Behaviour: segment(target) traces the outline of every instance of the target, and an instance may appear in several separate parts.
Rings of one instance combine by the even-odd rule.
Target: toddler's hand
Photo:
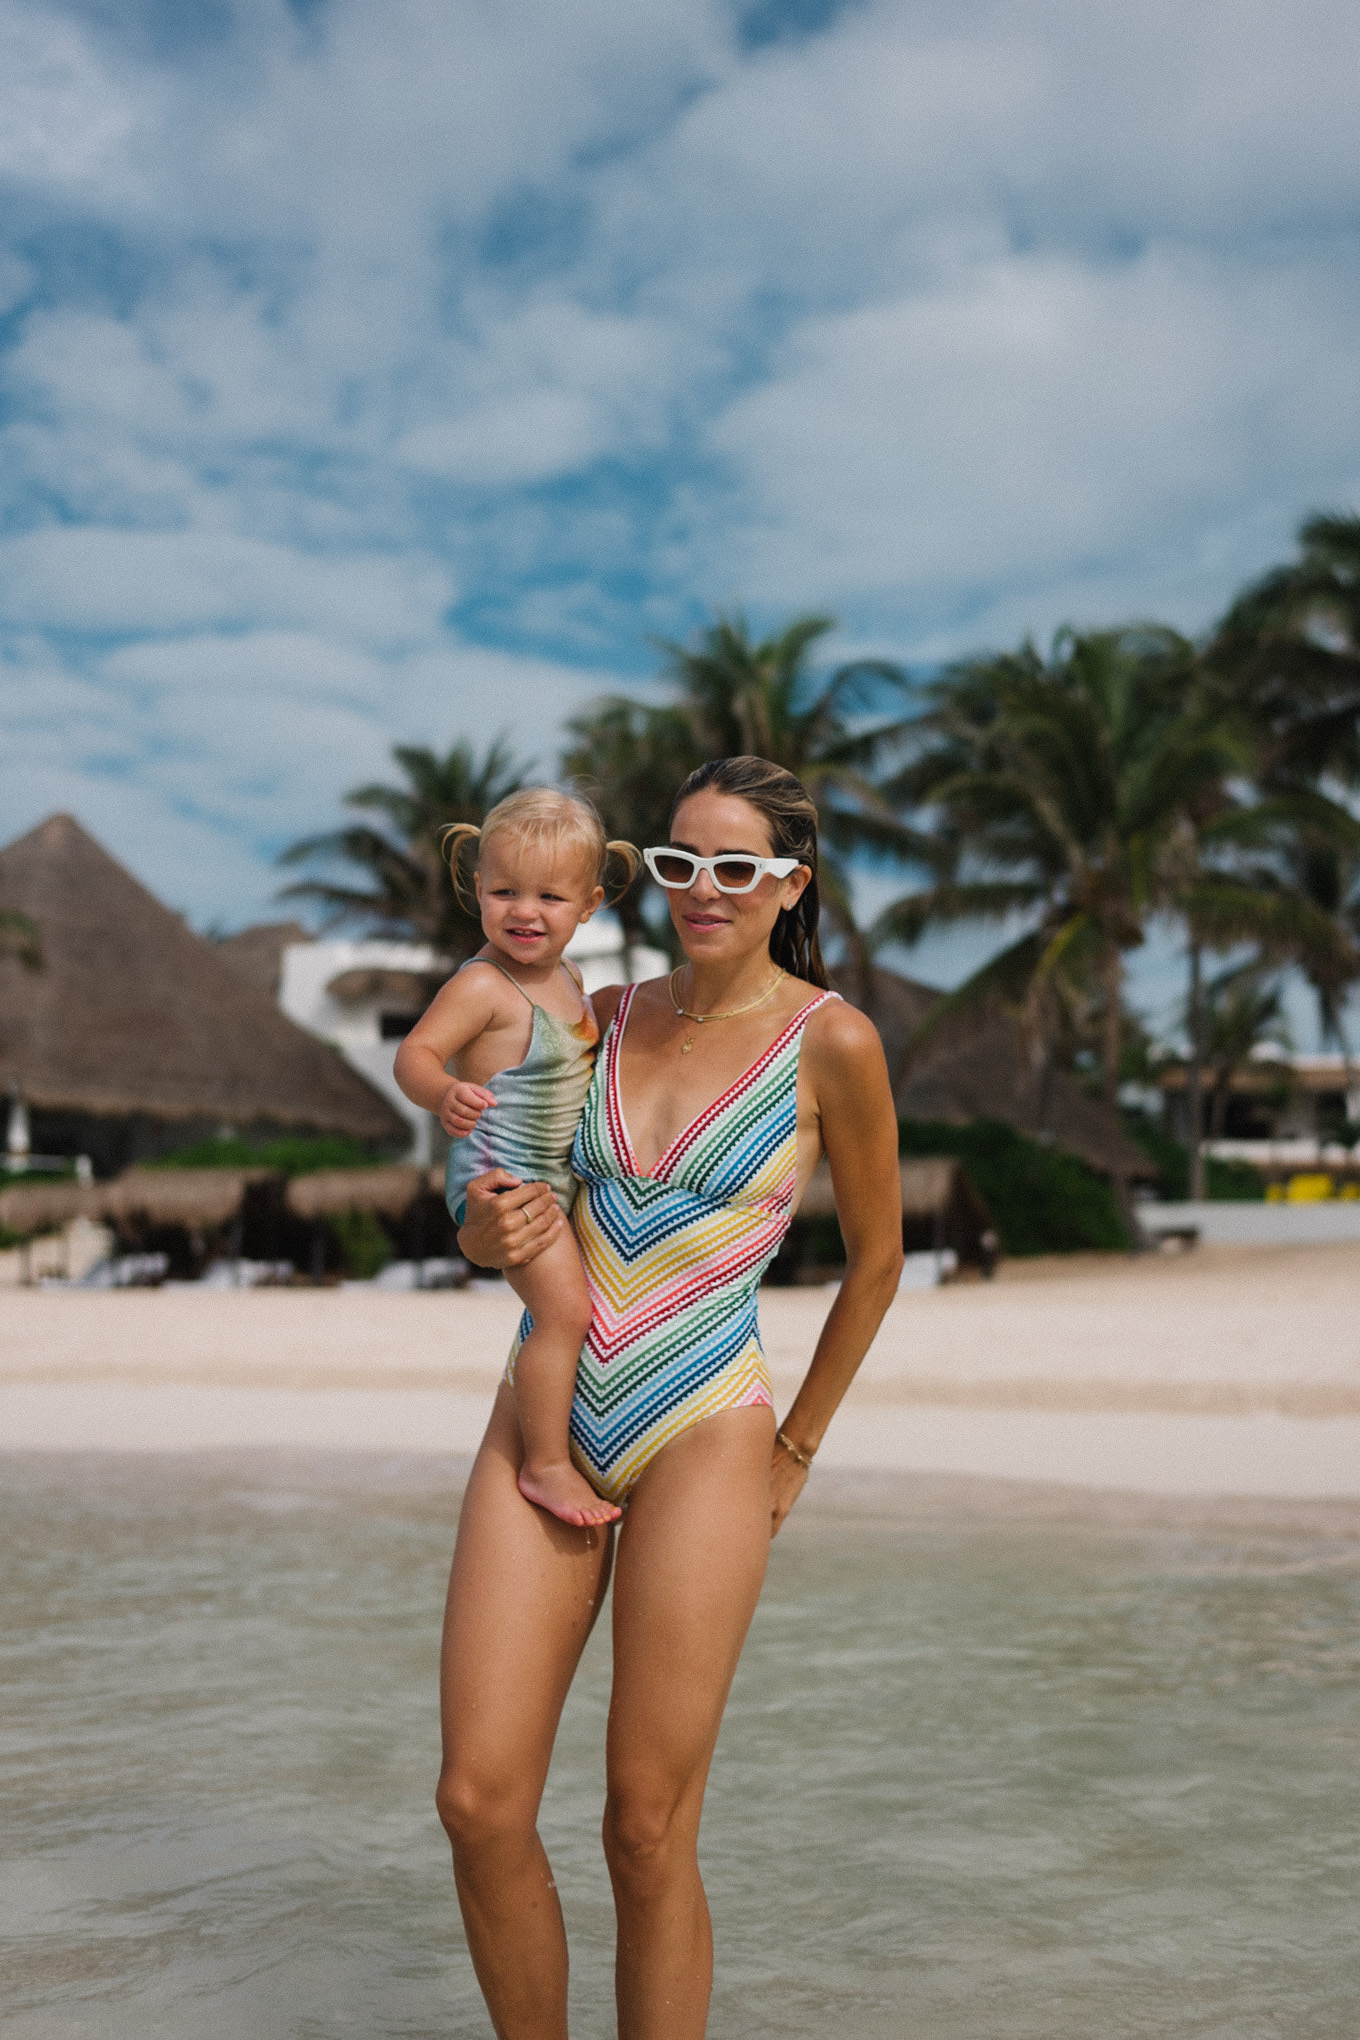
[[[442,1100],[439,1116],[442,1128],[454,1139],[464,1138],[471,1134],[484,1110],[496,1106],[495,1096],[486,1088],[462,1081],[451,1083]]]

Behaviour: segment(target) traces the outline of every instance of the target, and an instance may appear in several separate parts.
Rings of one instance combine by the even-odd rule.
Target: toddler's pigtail
[[[445,827],[440,834],[441,852],[450,865],[453,886],[456,896],[465,909],[474,914],[479,910],[475,892],[468,888],[461,865],[462,853],[466,848],[479,842],[482,832],[479,826],[468,823],[457,823]]]
[[[611,840],[605,843],[606,860],[611,855],[616,857],[625,865],[626,873],[622,883],[612,895],[612,901],[621,898],[635,880],[642,866],[642,857],[637,848],[630,842],[622,840]]]

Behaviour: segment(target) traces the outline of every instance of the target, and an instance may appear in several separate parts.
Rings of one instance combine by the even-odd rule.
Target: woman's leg
[[[525,1501],[516,1484],[522,1450],[511,1391],[503,1385],[464,1497],[447,1601],[441,1664],[443,1761],[436,1802],[453,1847],[455,1877],[472,1960],[499,2040],[567,2040],[567,1951],[557,1893],[535,1824],[561,1707],[608,1582],[612,1532],[569,1527]]]
[[[527,1499],[573,1525],[598,1524],[619,1520],[620,1509],[599,1497],[570,1460],[569,1423],[580,1353],[590,1327],[591,1305],[584,1272],[573,1233],[568,1229],[524,1267],[506,1270],[507,1279],[535,1321],[514,1360],[514,1393],[524,1451],[518,1486]]]
[[[668,1445],[647,1468],[632,1495],[620,1538],[614,1589],[614,1678],[608,1734],[608,1788],[604,1836],[618,1915],[616,1974],[619,2040],[699,2040],[705,2030],[712,1975],[712,1933],[696,1853],[704,1790],[726,1698],[764,1577],[770,1545],[770,1465],[774,1418],[769,1409],[737,1409],[702,1421]]]

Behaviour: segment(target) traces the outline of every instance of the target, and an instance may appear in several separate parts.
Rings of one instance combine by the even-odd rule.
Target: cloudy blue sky
[[[814,606],[841,618],[838,647],[927,662],[1057,625],[1149,614],[1203,627],[1243,579],[1284,554],[1306,509],[1360,504],[1360,138],[1354,113],[1360,22],[1353,0],[243,0],[239,0],[0,0],[0,836],[68,807],[168,900],[231,926],[269,911],[280,845],[335,818],[342,789],[380,771],[390,742],[509,732],[550,771],[561,718],[603,687],[647,679],[652,634],[684,634],[714,604],[742,601],[759,624]]]

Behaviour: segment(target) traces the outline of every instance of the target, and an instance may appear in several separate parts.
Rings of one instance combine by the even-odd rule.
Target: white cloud
[[[646,182],[632,181],[616,195],[624,221],[637,233],[662,228],[666,253],[683,271],[751,268],[806,300],[875,293],[945,247],[988,249],[996,237],[1084,246],[1088,253],[1163,235],[1253,237],[1310,222],[1348,228],[1353,221],[1360,143],[1348,106],[1360,37],[1350,0],[1203,0],[1195,7],[1155,0],[880,0],[845,12],[832,35],[767,51],[698,98],[648,156]]]
[[[788,603],[818,574],[839,591],[942,598],[984,585],[1066,579],[1076,566],[1153,553],[1168,534],[1190,532],[1263,487],[1278,498],[1352,468],[1360,439],[1360,386],[1354,375],[1353,339],[1360,296],[1321,267],[1295,263],[1261,271],[1156,249],[1138,261],[1094,269],[1060,257],[1012,257],[941,278],[931,289],[800,327],[767,381],[736,402],[714,427],[714,441],[747,479],[755,506],[743,563],[766,599]]]
[[[513,10],[462,0],[332,0],[303,29],[285,0],[240,0],[224,38],[153,60],[130,12],[0,0],[0,308],[21,307],[0,353],[0,596],[24,695],[0,772],[25,814],[66,780],[123,831],[141,797],[148,842],[208,844],[267,844],[327,820],[343,787],[380,769],[390,741],[502,728],[550,769],[562,716],[713,599],[842,610],[853,641],[916,656],[1078,620],[1159,610],[1196,625],[1283,547],[1299,514],[1360,486],[1355,239],[1360,143],[1351,108],[1358,17],[1345,0],[864,0],[819,34],[741,55],[729,0],[528,0]],[[586,649],[594,673],[467,646],[448,619],[453,602],[515,641]],[[91,637],[76,672],[54,649]],[[240,868],[226,847],[200,884]]]
[[[316,557],[292,548],[222,532],[125,531],[85,526],[51,526],[0,543],[0,607],[18,625],[103,634],[172,632],[199,625],[313,624],[343,631],[361,643],[401,643],[430,636],[453,595],[446,573],[432,565],[379,558]]]
[[[504,735],[515,758],[549,778],[555,773],[563,720],[611,683],[608,675],[461,645],[384,658],[312,634],[264,631],[231,637],[202,636],[124,646],[77,672],[31,638],[0,662],[0,720],[8,739],[0,760],[0,838],[7,840],[58,808],[73,812],[119,857],[198,921],[237,922],[272,913],[281,875],[271,866],[274,851],[302,835],[338,825],[343,791],[363,781],[400,779],[389,753],[394,738],[444,749],[466,737],[479,752]]]
[[[137,124],[137,107],[72,22],[6,0],[0,7],[0,177],[76,190],[110,174]]]
[[[396,449],[397,458],[411,467],[442,475],[470,487],[488,484],[508,486],[539,481],[584,467],[607,443],[607,426],[598,406],[579,391],[537,390],[504,399],[458,418],[422,425],[406,435]]]

